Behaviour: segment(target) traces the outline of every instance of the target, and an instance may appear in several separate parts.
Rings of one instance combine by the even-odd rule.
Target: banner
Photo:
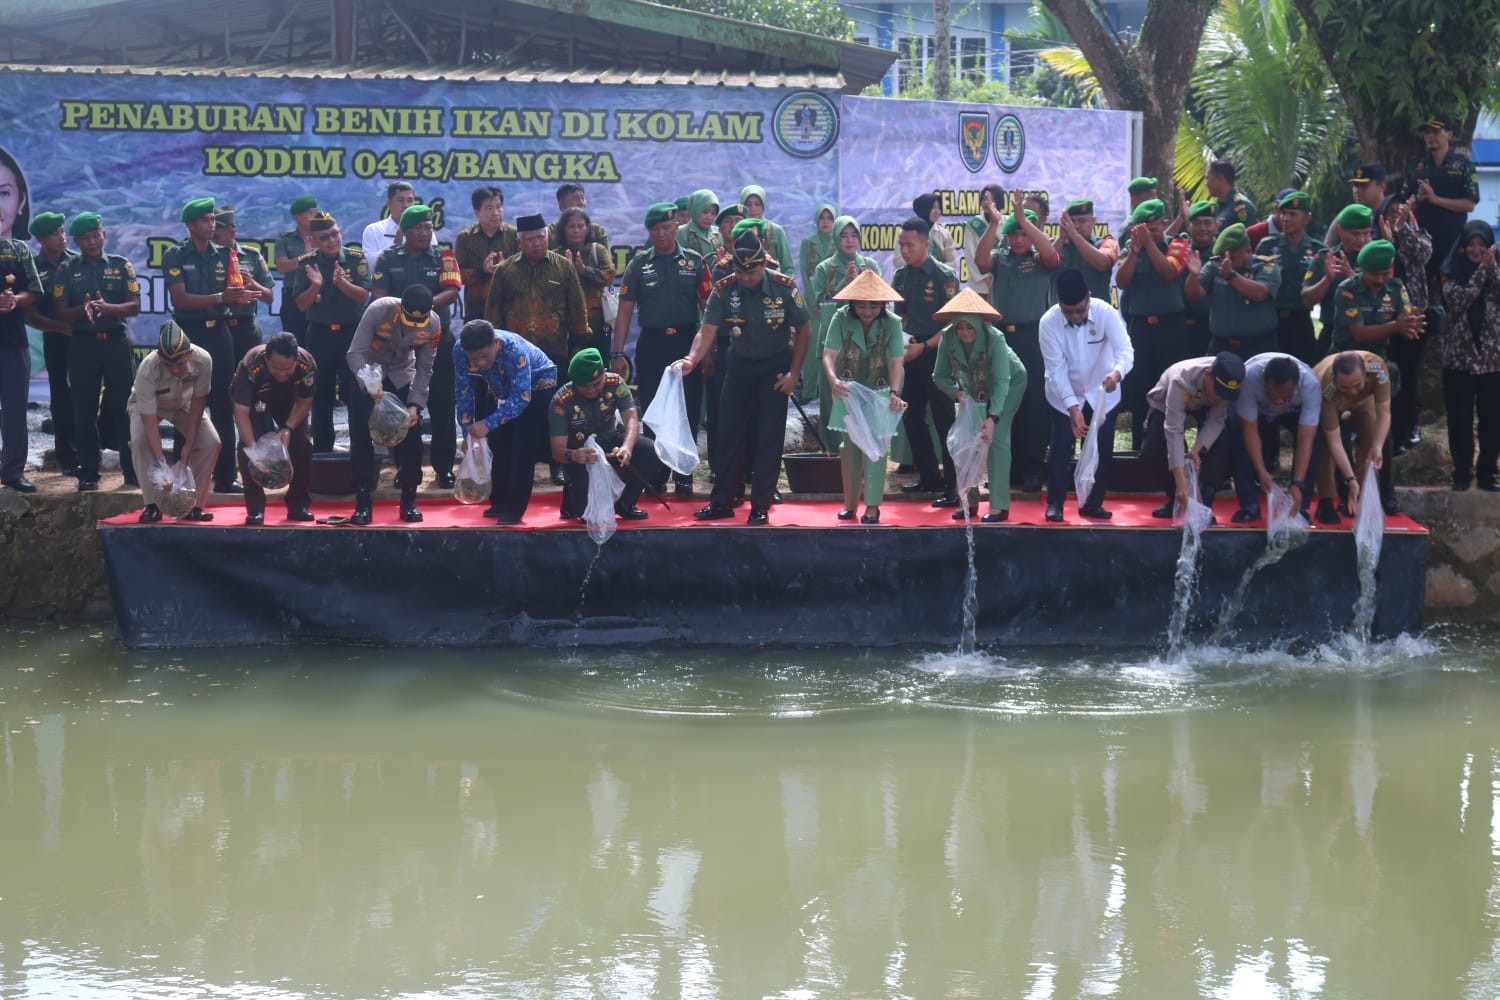
[[[862,223],[862,251],[878,260],[887,278],[902,264],[895,251],[900,222],[911,215],[911,200],[922,192],[937,192],[945,224],[959,250],[959,278],[969,280],[969,265],[962,257],[962,224],[979,213],[983,185],[995,183],[1007,190],[1046,191],[1051,207],[1048,236],[1057,236],[1056,220],[1069,200],[1093,198],[1097,223],[1114,234],[1128,214],[1127,184],[1131,177],[1129,113],[1009,106],[976,106],[956,103],[845,97],[841,101],[840,184],[842,210]]]

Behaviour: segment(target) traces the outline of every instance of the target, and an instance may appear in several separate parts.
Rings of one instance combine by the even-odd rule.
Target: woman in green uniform
[[[817,322],[813,329],[812,353],[822,356],[828,326],[840,306],[835,294],[848,285],[862,272],[880,270],[875,259],[860,254],[860,226],[853,217],[845,215],[837,218],[834,223],[835,252],[816,266],[810,289],[809,302],[817,307]],[[816,385],[803,385],[803,394],[809,394],[816,388],[820,402],[819,430],[825,448],[831,451],[838,445],[838,439],[829,428],[828,422],[832,399],[830,387],[820,371]]]

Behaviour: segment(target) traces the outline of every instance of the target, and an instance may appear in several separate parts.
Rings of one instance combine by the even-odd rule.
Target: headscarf
[[[680,228],[678,243],[684,243],[687,237],[684,230],[691,234],[691,238],[712,247],[715,229],[713,225],[706,227],[699,226],[699,214],[707,208],[718,204],[718,198],[712,190],[700,189],[693,192],[688,199],[689,222]]]
[[[834,259],[836,268],[843,269],[851,262],[857,260],[860,255],[858,250],[851,254],[846,254],[839,248],[838,241],[843,230],[849,226],[854,226],[857,232],[861,228],[853,217],[846,215],[836,217],[831,235],[833,242],[833,252],[828,255]]]
[[[971,395],[988,403],[995,388],[989,384],[990,369],[988,359],[992,327],[987,325],[986,318],[977,314],[961,313],[950,318],[949,323],[942,331],[943,337],[952,332],[954,350],[951,356],[952,374],[955,383],[960,384]],[[966,346],[958,337],[955,327],[959,322],[965,322],[976,332],[975,340]],[[965,370],[968,377],[965,384],[960,382],[958,376],[961,365],[968,365]]]
[[[758,185],[750,184],[745,186],[741,189],[738,201],[743,204],[747,204],[748,209],[748,198],[752,195],[759,197],[763,206],[763,217],[769,218],[769,209],[764,188]]]
[[[801,247],[801,255],[804,262],[811,260],[811,266],[807,268],[804,278],[804,283],[810,283],[813,269],[826,258],[833,255],[837,249],[837,242],[835,231],[831,230],[826,235],[817,228],[817,220],[825,210],[837,219],[838,215],[837,209],[832,204],[821,204],[813,218],[814,228],[812,234],[804,238]]]
[[[1444,278],[1457,283],[1468,284],[1478,267],[1468,259],[1464,249],[1475,236],[1480,236],[1488,247],[1495,243],[1493,228],[1482,219],[1471,219],[1464,226],[1459,238],[1450,250],[1441,267],[1441,273]],[[1477,343],[1484,329],[1486,305],[1485,296],[1479,295],[1469,307],[1466,314],[1471,335]]]

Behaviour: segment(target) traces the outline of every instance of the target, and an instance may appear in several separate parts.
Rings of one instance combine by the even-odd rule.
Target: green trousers
[[[884,493],[887,461],[884,455],[879,461],[871,461],[865,453],[854,444],[847,433],[840,433],[840,451],[841,475],[846,509],[853,510],[857,505],[861,484],[866,506],[880,506]]]

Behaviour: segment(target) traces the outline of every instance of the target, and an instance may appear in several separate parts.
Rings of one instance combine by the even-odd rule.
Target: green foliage
[[[842,41],[853,40],[853,24],[834,0],[651,0],[662,5],[815,35]]]
[[[1003,81],[993,80],[955,79],[952,85],[949,100],[960,103],[1026,106],[1053,106],[1052,104],[1023,89],[1008,88]],[[933,82],[928,79],[918,86],[909,86],[898,96],[903,99],[922,100],[935,100]],[[881,96],[878,85],[864,91],[864,96]]]

